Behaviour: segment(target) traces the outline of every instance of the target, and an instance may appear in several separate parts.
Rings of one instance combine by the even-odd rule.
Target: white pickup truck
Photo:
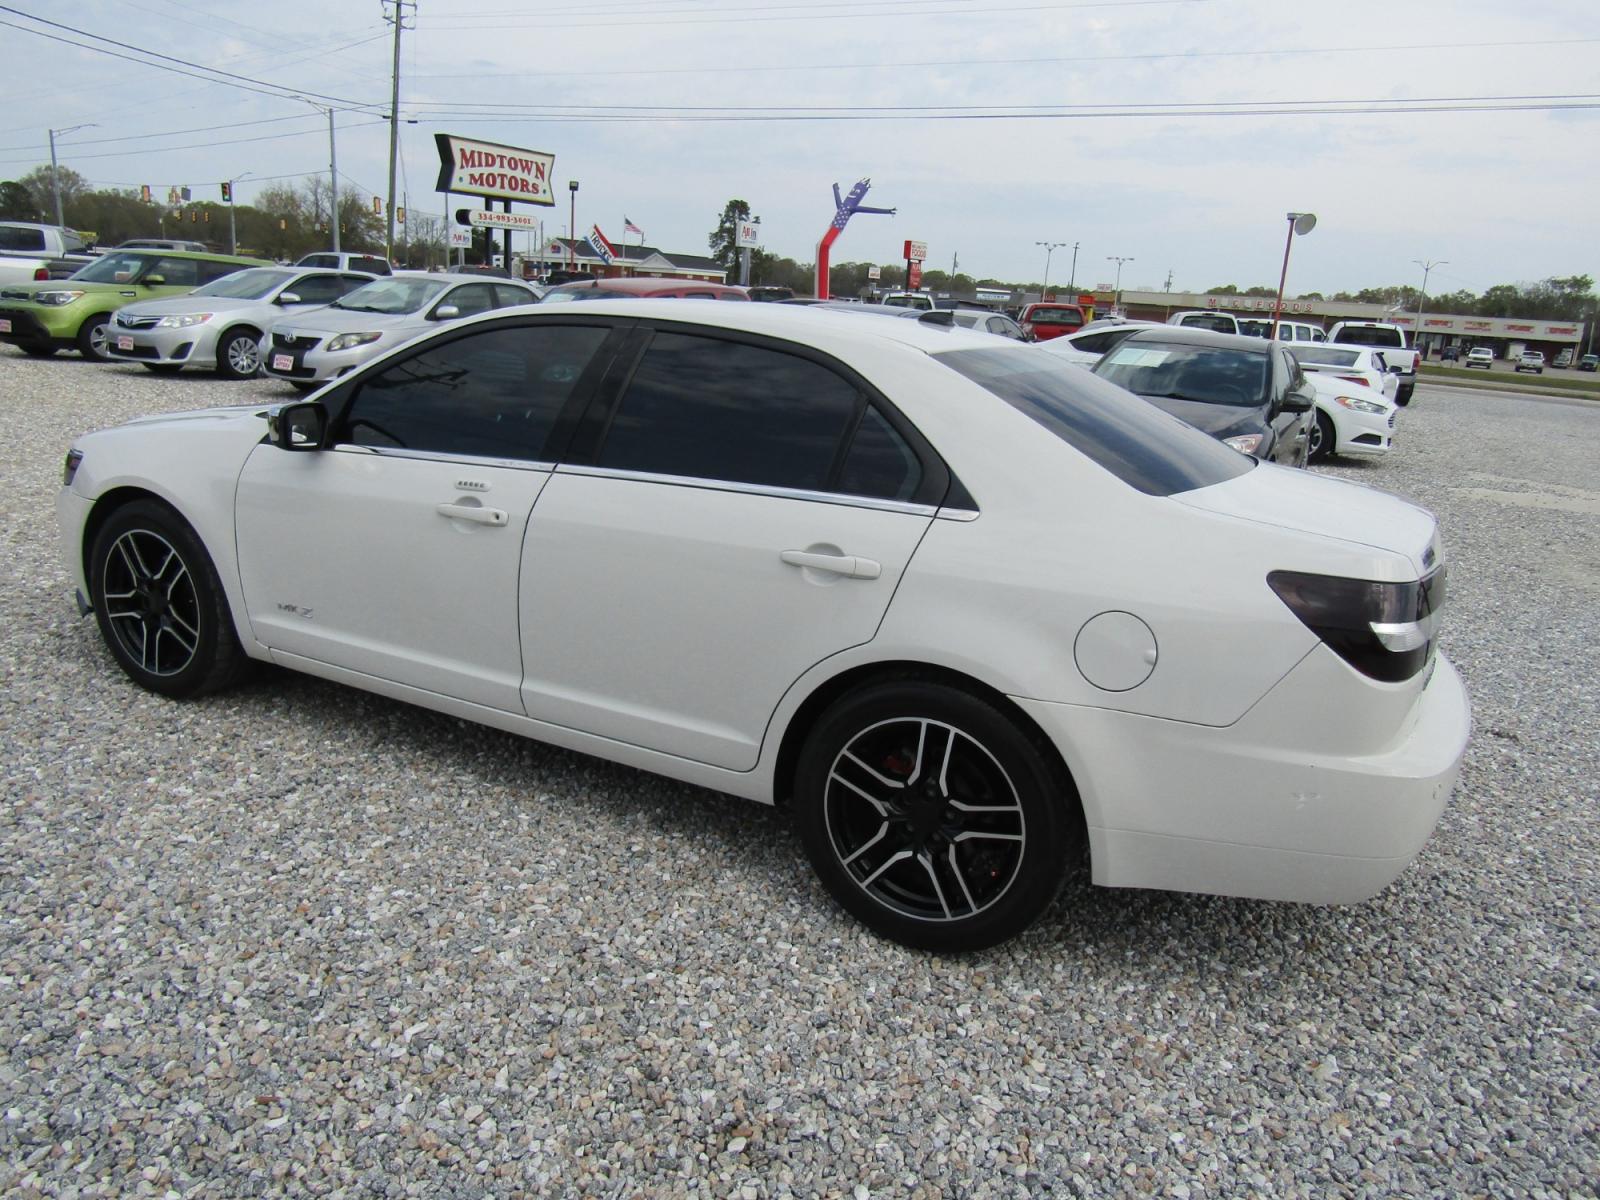
[[[1402,328],[1392,323],[1368,321],[1344,321],[1334,325],[1328,335],[1328,342],[1363,346],[1380,352],[1387,368],[1397,373],[1400,383],[1394,400],[1398,406],[1406,406],[1409,402],[1416,386],[1419,356],[1417,351],[1408,345],[1406,334]]]
[[[58,226],[6,221],[0,223],[0,283],[47,281],[67,277],[94,260],[86,253],[87,243],[76,231]]]

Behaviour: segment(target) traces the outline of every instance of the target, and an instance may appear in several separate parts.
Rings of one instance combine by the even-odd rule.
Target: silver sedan
[[[137,362],[158,373],[173,373],[187,366],[213,368],[225,379],[253,378],[260,369],[259,341],[264,330],[288,310],[318,308],[376,279],[367,272],[263,267],[240,270],[182,295],[133,303],[119,310],[108,329],[107,357],[118,362]]]

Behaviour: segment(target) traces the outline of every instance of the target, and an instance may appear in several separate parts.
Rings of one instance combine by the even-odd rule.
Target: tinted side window
[[[400,448],[487,457],[540,460],[550,429],[609,330],[601,326],[552,326],[492,329],[450,341],[387,367],[361,384],[343,420],[341,441],[384,448]]]
[[[45,247],[45,237],[43,229],[35,229],[12,227],[0,227],[0,250],[17,251],[43,251]]]
[[[922,468],[913,450],[874,408],[868,406],[852,441],[834,490],[846,494],[894,500],[909,500],[915,493],[922,477]]]
[[[340,265],[337,256],[329,254],[314,254],[305,256],[301,261],[300,265],[318,267],[330,267],[335,268]]]
[[[307,275],[295,280],[286,290],[300,297],[301,301],[307,304],[327,304],[338,298],[349,289],[339,276],[330,275]]]
[[[492,291],[489,284],[471,284],[456,288],[449,292],[443,300],[441,305],[453,305],[457,307],[462,318],[493,310],[495,304]]]
[[[207,267],[222,267],[202,279],[199,272],[199,260],[161,257],[151,267],[147,274],[163,276],[165,286],[181,286],[192,287],[241,269],[238,265],[206,263]]]
[[[656,333],[616,409],[597,458],[598,466],[670,475],[814,490],[826,488],[842,439],[855,422],[862,400],[854,387],[832,371],[805,358],[761,347],[678,333]]]
[[[536,303],[538,298],[531,292],[520,288],[503,285],[494,285],[493,289],[499,307],[508,307]]]
[[[367,277],[355,275],[340,275],[341,290],[340,295],[346,294],[373,281]]]

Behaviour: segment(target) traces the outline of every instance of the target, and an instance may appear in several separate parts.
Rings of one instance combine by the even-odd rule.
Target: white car
[[[155,417],[83,436],[70,449],[56,506],[67,565],[116,662],[140,686],[176,698],[222,688],[258,659],[792,811],[809,859],[835,898],[872,929],[908,944],[945,950],[989,946],[1015,934],[1043,912],[1085,849],[1095,883],[1328,903],[1361,901],[1394,881],[1430,836],[1453,786],[1470,724],[1463,683],[1437,646],[1445,566],[1433,516],[1382,492],[1255,462],[1106,382],[985,334],[774,305],[627,300],[493,313],[403,345],[305,402]]]
[[[1343,377],[1308,371],[1305,376],[1315,388],[1315,422],[1309,432],[1308,462],[1322,461],[1333,455],[1382,455],[1391,450],[1399,408],[1391,397],[1378,390],[1353,383]]]
[[[1519,357],[1513,371],[1519,373],[1525,371],[1542,374],[1545,368],[1545,358],[1542,352],[1534,351],[1524,351]]]
[[[264,331],[285,314],[322,307],[373,281],[374,276],[360,272],[263,267],[234,272],[183,295],[130,303],[117,311],[107,332],[106,354],[109,360],[138,363],[156,372],[176,372],[187,366],[214,368],[221,377],[234,380],[256,377],[260,368],[259,344]]]
[[[404,273],[377,280],[312,313],[282,317],[267,328],[260,341],[263,372],[288,381],[303,391],[348,373],[393,347],[448,322],[502,308],[536,304],[543,292],[519,281],[461,273]]]
[[[1073,333],[1035,343],[1037,348],[1074,365],[1090,369],[1111,349],[1128,336],[1142,329],[1158,327],[1158,323],[1143,321],[1125,321],[1103,322],[1096,321]]]
[[[1464,361],[1464,368],[1481,367],[1485,369],[1492,369],[1494,361],[1494,354],[1492,350],[1486,347],[1475,347],[1468,352]]]
[[[1286,347],[1307,374],[1331,376],[1341,381],[1380,392],[1392,403],[1396,401],[1399,382],[1399,372],[1389,369],[1381,351],[1362,346],[1339,345],[1328,343],[1297,343]]]

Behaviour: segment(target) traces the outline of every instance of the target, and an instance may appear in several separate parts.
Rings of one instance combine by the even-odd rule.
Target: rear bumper
[[[1290,901],[1343,904],[1368,899],[1393,881],[1416,856],[1433,830],[1453,788],[1470,729],[1470,705],[1460,677],[1446,658],[1437,655],[1425,686],[1375,684],[1360,677],[1321,645],[1231,727],[1218,728],[1018,699],[1061,749],[1074,774],[1084,806],[1095,882],[1106,886],[1141,887]]]

